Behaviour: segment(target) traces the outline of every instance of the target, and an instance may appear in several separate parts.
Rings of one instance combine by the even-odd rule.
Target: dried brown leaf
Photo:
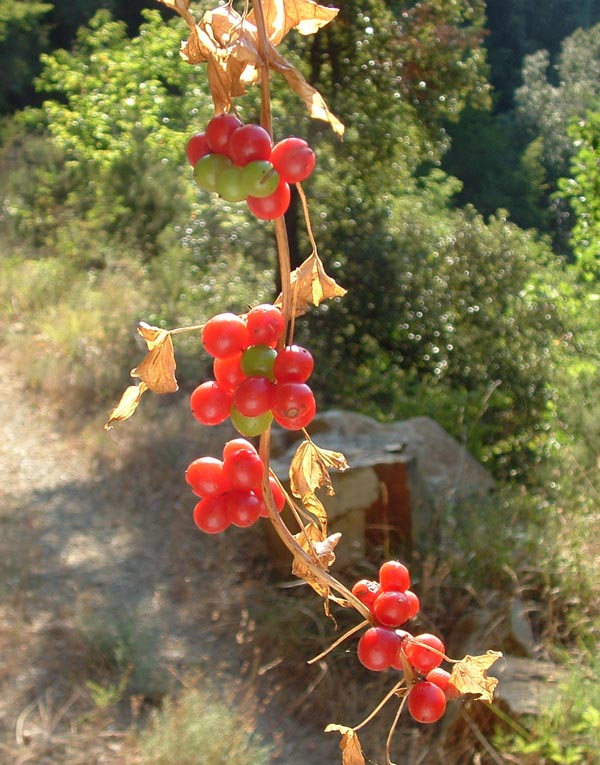
[[[365,765],[365,760],[359,740],[355,730],[342,725],[330,724],[325,727],[325,732],[339,732],[342,737],[340,748],[342,751],[342,765]]]
[[[111,428],[114,422],[127,420],[133,415],[137,408],[144,392],[149,388],[143,381],[136,385],[129,386],[124,392],[120,400],[110,413],[109,418],[103,427],[107,430]]]
[[[292,272],[290,281],[291,285],[293,310],[296,317],[306,313],[310,305],[318,306],[323,300],[344,296],[347,291],[335,282],[335,280],[326,273],[323,263],[316,253],[312,253],[299,267]],[[277,305],[282,306],[283,298],[281,293],[275,301]]]
[[[291,29],[295,29],[300,33],[304,35],[314,34],[337,16],[339,9],[322,6],[312,0],[263,0],[262,4],[266,27],[268,31],[268,37],[274,45],[278,45]],[[254,10],[247,17],[255,24]]]
[[[492,702],[494,692],[499,679],[487,676],[487,671],[496,661],[502,657],[502,652],[488,650],[486,654],[477,656],[467,655],[461,660],[454,664],[449,683],[459,694],[476,694],[479,700]]]
[[[316,489],[323,487],[329,495],[334,495],[329,469],[334,468],[342,472],[349,468],[345,457],[342,453],[320,448],[311,440],[305,440],[298,447],[291,462],[290,469],[290,485],[291,493],[302,500],[308,495],[313,495]]]
[[[131,371],[131,376],[140,378],[149,389],[158,394],[171,393],[178,390],[178,385],[175,375],[176,366],[171,335],[169,331],[149,325],[141,321],[138,327],[138,333],[143,337],[147,344],[149,352],[139,365]]]
[[[336,533],[328,536],[315,524],[308,524],[303,530],[293,537],[312,561],[321,571],[328,571],[335,561],[335,554],[334,550],[341,538],[341,533]],[[331,594],[328,585],[320,578],[300,555],[295,555],[292,567],[292,573],[307,582],[316,592],[327,600]]]

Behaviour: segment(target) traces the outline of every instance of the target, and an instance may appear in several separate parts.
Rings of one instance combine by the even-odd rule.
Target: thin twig
[[[347,631],[318,655],[306,662],[310,665],[322,659],[343,642],[369,624],[369,621],[364,620]]]
[[[390,755],[392,739],[398,724],[399,720],[409,694],[403,696],[400,704],[395,716],[387,737],[385,751],[386,761],[386,765],[395,765],[391,760]]]
[[[356,732],[368,724],[379,712],[387,702],[405,686],[405,681],[404,678],[396,684],[384,697],[362,722],[352,728]]]

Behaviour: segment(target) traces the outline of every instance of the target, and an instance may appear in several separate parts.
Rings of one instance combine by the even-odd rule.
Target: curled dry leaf
[[[449,682],[459,694],[476,694],[479,700],[492,702],[494,692],[499,679],[487,676],[487,671],[496,661],[502,657],[502,652],[488,650],[486,654],[477,656],[468,655],[454,664]]]
[[[329,469],[334,468],[340,471],[345,471],[349,467],[345,457],[342,453],[320,448],[312,440],[308,439],[301,443],[295,453],[290,466],[290,488],[293,495],[303,500],[306,495],[313,494],[317,488],[324,487],[329,495],[334,495]]]
[[[242,16],[229,4],[207,11],[197,24],[191,19],[187,3],[182,0],[158,0],[183,16],[190,29],[190,36],[183,44],[180,52],[183,59],[191,64],[207,63],[208,80],[216,112],[229,111],[234,98],[244,94],[247,87],[260,81],[262,69],[266,66],[283,75],[292,89],[302,98],[312,118],[327,121],[338,135],[343,136],[344,126],[329,110],[322,96],[306,81],[301,72],[277,52],[276,47],[292,28],[303,34],[312,34],[337,16],[338,9],[321,6],[312,0],[263,0],[267,39],[265,49],[262,48],[254,13]]]
[[[335,561],[335,548],[342,536],[338,532],[327,537],[316,524],[307,524],[303,530],[294,536],[295,540],[318,568],[326,572]],[[327,603],[330,596],[330,590],[326,583],[318,576],[314,572],[304,559],[299,555],[295,555],[292,567],[292,574],[305,581],[320,595],[325,598],[326,610],[327,612]]]
[[[110,413],[109,418],[103,427],[107,430],[111,428],[114,422],[127,420],[133,415],[137,408],[144,392],[149,388],[143,381],[136,385],[129,386],[124,392],[120,400]]]
[[[334,279],[327,274],[320,258],[316,253],[312,253],[299,267],[292,272],[290,281],[291,285],[291,299],[294,315],[299,316],[305,313],[310,305],[318,306],[323,300],[344,296],[348,291],[336,283]],[[275,302],[277,306],[282,306],[284,296],[280,294]]]
[[[179,388],[175,375],[176,366],[171,335],[169,331],[149,325],[141,321],[138,327],[138,333],[143,337],[147,344],[149,352],[140,364],[131,371],[131,376],[140,378],[152,392],[160,394],[176,392]]]
[[[325,727],[325,732],[339,732],[342,737],[340,748],[342,751],[342,765],[365,765],[365,760],[359,740],[355,730],[346,726],[335,724],[330,724]]]

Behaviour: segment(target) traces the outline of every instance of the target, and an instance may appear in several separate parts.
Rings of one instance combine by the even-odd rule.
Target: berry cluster
[[[190,402],[193,415],[202,424],[211,426],[224,422],[228,416],[240,434],[248,437],[260,435],[269,427],[273,419],[285,429],[298,430],[307,426],[315,415],[316,405],[312,390],[306,383],[313,370],[314,362],[309,351],[295,344],[276,350],[285,326],[283,315],[279,308],[269,303],[253,307],[244,317],[229,313],[218,314],[207,322],[202,331],[202,340],[205,350],[214,358],[213,367],[214,379],[198,386],[191,395]]]
[[[186,148],[186,155],[194,170],[194,179],[201,189],[219,194],[225,201],[236,202],[246,201],[251,212],[259,219],[271,220],[283,216],[290,203],[290,184],[306,180],[311,174],[316,162],[315,154],[305,140],[295,137],[287,137],[274,146],[269,132],[257,124],[244,124],[235,114],[223,113],[211,118],[204,131],[191,137]]]
[[[407,704],[411,716],[417,721],[423,723],[434,723],[442,717],[446,708],[446,701],[455,695],[450,680],[450,673],[440,667],[445,655],[445,645],[439,637],[429,633],[413,635],[400,627],[417,614],[420,607],[418,596],[410,590],[410,575],[406,566],[398,561],[388,561],[381,565],[379,572],[379,581],[363,579],[358,581],[352,589],[353,594],[368,608],[373,617],[374,626],[369,627],[360,637],[357,650],[359,661],[369,670],[382,671],[390,668],[403,671],[408,674],[409,690]]]
[[[196,505],[194,511],[194,520],[199,529],[207,533],[220,533],[232,525],[240,527],[250,527],[261,517],[269,517],[262,491],[262,483],[264,475],[264,465],[254,446],[244,439],[239,438],[227,442],[224,447],[222,460],[210,457],[202,457],[195,460],[188,466],[185,477],[193,492],[201,498]],[[269,475],[269,483],[276,508],[281,511],[285,503],[285,496],[279,484],[273,477]]]

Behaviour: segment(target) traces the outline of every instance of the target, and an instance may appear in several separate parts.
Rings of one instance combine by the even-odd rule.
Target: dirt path
[[[17,372],[0,362],[0,554],[0,764],[83,765],[123,763],[122,747],[135,712],[133,701],[151,702],[154,688],[157,696],[173,691],[173,680],[206,670],[238,674],[243,664],[244,602],[250,588],[226,539],[206,539],[189,527],[189,498],[181,485],[182,467],[196,456],[197,445],[183,444],[176,452],[166,443],[163,454],[141,450],[133,465],[128,462],[131,451],[119,436],[109,436],[107,461],[97,459],[88,434],[63,435],[21,386]],[[129,676],[133,714],[100,714],[88,681],[101,677],[103,640],[114,661],[116,649],[145,652],[145,656],[134,656],[140,676]],[[260,724],[283,734],[283,744],[273,762],[289,765],[334,762],[329,756],[335,748],[328,738],[306,749],[304,735],[288,720],[278,720],[272,704]],[[156,481],[156,472],[165,476],[163,481]]]

